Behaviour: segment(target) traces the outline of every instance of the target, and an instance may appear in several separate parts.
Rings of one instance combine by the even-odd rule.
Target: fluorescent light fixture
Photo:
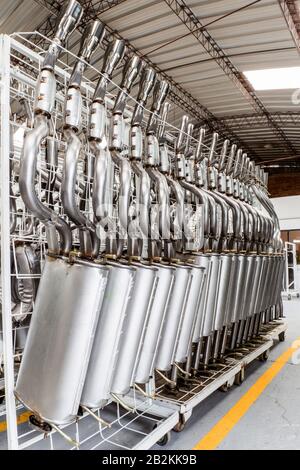
[[[262,70],[246,71],[243,72],[255,90],[268,90],[291,89],[296,89],[300,88],[300,67],[288,67],[286,68],[266,69]]]

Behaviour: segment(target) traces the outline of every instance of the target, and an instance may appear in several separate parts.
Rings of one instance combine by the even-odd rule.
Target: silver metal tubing
[[[94,242],[96,245],[97,234],[96,236],[94,224],[82,213],[77,205],[75,189],[76,185],[77,168],[81,149],[81,142],[80,140],[74,131],[69,128],[65,130],[65,136],[67,140],[67,150],[65,155],[61,191],[62,204],[65,212],[68,216],[75,224],[79,228],[81,237],[81,250],[84,255],[88,257],[92,257],[94,252]]]
[[[53,211],[45,205],[41,203],[35,191],[35,182],[37,159],[41,142],[48,134],[48,120],[46,116],[39,114],[35,118],[34,128],[26,133],[24,141],[23,154],[22,152],[19,180],[20,193],[27,209],[45,225],[48,237],[48,247],[50,252],[57,253],[60,251],[56,234],[56,230],[58,231],[61,239],[61,250],[64,254],[68,254],[72,245],[72,240],[71,231],[69,225]]]

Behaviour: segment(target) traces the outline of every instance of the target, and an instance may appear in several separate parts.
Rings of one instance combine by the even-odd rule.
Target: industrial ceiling
[[[114,0],[108,1],[80,0],[85,9],[81,27],[91,19],[98,18],[106,24],[109,32],[107,40],[112,36],[122,37],[127,41],[128,49],[137,52],[159,72],[172,85],[171,100],[173,104],[169,119],[177,126],[184,111],[196,124],[205,125],[211,130],[216,130],[241,146],[257,161],[268,167],[271,173],[281,173],[300,171],[300,141],[298,134],[300,119],[299,105],[293,103],[292,95],[295,90],[255,91],[244,76],[243,71],[272,68],[299,66],[300,36],[300,1],[273,0]],[[0,0],[0,33],[37,30],[47,37],[51,37],[52,31],[64,1],[58,0]],[[68,47],[77,52],[80,32],[76,33]],[[103,50],[94,55],[96,65],[103,54]],[[118,82],[121,70],[113,78]]]

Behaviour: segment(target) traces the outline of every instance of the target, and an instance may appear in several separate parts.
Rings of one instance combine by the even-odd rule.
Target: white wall
[[[300,196],[288,196],[290,197],[273,198],[272,200],[275,209],[280,221],[280,226],[282,230],[291,230],[296,229],[300,230]]]

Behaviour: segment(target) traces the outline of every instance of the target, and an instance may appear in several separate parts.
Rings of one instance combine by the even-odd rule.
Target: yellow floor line
[[[29,416],[33,413],[28,411],[21,414],[17,417],[17,424],[21,424],[27,422],[29,417]],[[2,421],[1,423],[0,421],[0,432],[2,432],[6,431],[7,427],[7,423],[6,421]]]
[[[294,342],[292,346],[288,349],[280,356],[277,359],[270,367],[252,386],[229,411],[227,414],[222,417],[219,421],[196,445],[193,450],[211,450],[216,449],[241,419],[266,388],[281,370],[291,357],[299,345],[300,338]]]

